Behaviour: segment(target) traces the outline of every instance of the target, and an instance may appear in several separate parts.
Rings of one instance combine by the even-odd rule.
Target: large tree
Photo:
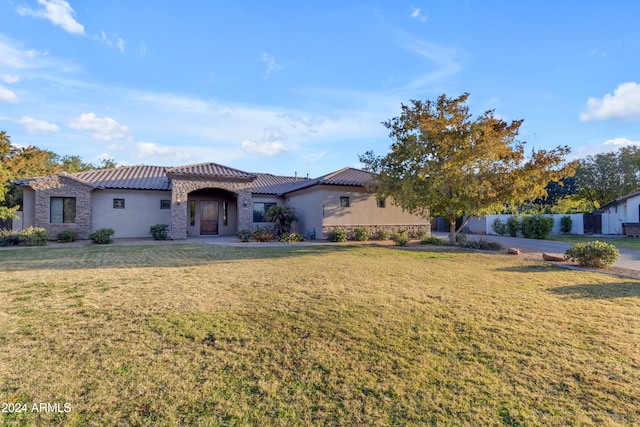
[[[589,201],[593,208],[597,209],[623,195],[640,190],[640,148],[632,146],[622,148],[616,152],[601,153],[580,159],[576,169],[575,178],[578,189],[578,195]]]
[[[377,193],[383,197],[390,196],[394,202],[408,212],[426,217],[441,216],[450,221],[450,243],[455,243],[456,233],[463,228],[471,217],[502,211],[506,205],[520,203],[543,196],[548,182],[572,175],[572,165],[564,162],[570,148],[562,145],[550,151],[533,149],[529,157],[525,156],[524,143],[515,139],[523,120],[506,122],[495,116],[492,110],[473,120],[466,103],[469,93],[454,99],[441,95],[436,102],[412,100],[409,105],[401,105],[402,114],[383,123],[389,130],[392,141],[391,152],[383,156],[376,156],[371,150],[359,158],[368,170],[377,174]],[[467,219],[456,230],[456,218],[464,215]]]

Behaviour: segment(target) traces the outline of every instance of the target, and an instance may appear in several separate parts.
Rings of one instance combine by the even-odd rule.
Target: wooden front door
[[[218,235],[218,202],[206,202],[202,201],[201,204],[200,229],[200,235]]]

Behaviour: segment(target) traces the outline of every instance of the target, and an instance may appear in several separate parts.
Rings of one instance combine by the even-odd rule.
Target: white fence
[[[498,215],[489,215],[479,218],[473,218],[469,221],[468,226],[469,232],[476,234],[497,234],[493,229],[493,223],[498,217],[504,224],[513,215],[507,214],[500,214]],[[547,215],[554,219],[553,228],[551,232],[552,235],[561,234],[560,229],[560,217],[569,216],[572,220],[572,228],[569,234],[584,234],[583,214],[554,214],[552,215]]]

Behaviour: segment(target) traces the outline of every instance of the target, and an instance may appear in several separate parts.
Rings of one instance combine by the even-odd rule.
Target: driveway
[[[541,252],[554,253],[563,253],[572,246],[568,243],[546,240],[542,240],[492,235],[476,235],[468,234],[468,239],[481,238],[498,242],[506,248],[516,247],[526,252],[543,253]],[[616,267],[631,270],[640,271],[640,251],[628,249],[619,249],[620,256],[614,265]],[[440,232],[433,232],[433,235],[444,239],[448,238],[448,233]],[[595,236],[593,240],[598,240]]]

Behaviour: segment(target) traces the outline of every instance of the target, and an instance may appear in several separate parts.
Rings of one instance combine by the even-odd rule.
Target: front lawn
[[[594,273],[567,270],[504,255],[419,251],[355,245],[247,248],[200,245],[0,250],[0,401],[7,409],[26,404],[27,411],[0,414],[0,425],[124,426],[307,425],[462,425],[556,425],[639,425],[640,413],[640,282]],[[45,402],[60,411],[33,411],[33,404]]]

